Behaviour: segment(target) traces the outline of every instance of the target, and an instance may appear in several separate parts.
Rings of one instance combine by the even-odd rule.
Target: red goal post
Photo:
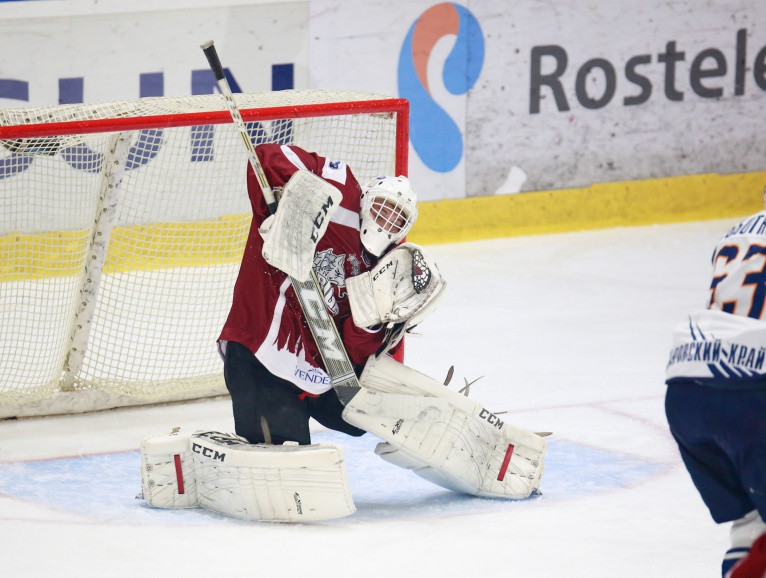
[[[209,396],[226,393],[215,341],[230,307],[232,291],[251,218],[245,183],[247,156],[221,95],[158,97],[110,103],[0,109],[0,346],[0,418],[85,411]],[[407,174],[409,106],[406,100],[344,91],[289,90],[269,93],[234,95],[253,141],[293,144],[348,163],[361,181],[383,174]]]

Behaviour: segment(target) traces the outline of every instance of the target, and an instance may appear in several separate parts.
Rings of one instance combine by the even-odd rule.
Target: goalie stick
[[[345,406],[356,394],[361,387],[335,324],[326,308],[320,284],[312,267],[309,279],[303,281],[289,277],[318,348],[333,387],[341,403]],[[247,152],[248,160],[255,174],[262,191],[270,213],[274,214],[277,207],[277,200],[269,184],[227,80],[213,41],[211,40],[201,45],[222,94]]]

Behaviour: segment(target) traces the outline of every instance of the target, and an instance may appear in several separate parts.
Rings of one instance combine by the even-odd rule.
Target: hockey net
[[[226,393],[215,342],[230,307],[233,287],[252,218],[245,183],[247,155],[221,95],[144,98],[137,101],[0,110],[0,378],[0,417],[66,413],[195,398]],[[254,143],[271,142],[296,145],[348,163],[361,181],[382,174],[407,174],[408,110],[407,101],[360,93],[292,90],[268,93],[234,95]]]

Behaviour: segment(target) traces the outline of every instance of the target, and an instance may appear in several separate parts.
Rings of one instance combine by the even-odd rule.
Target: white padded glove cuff
[[[375,293],[370,272],[366,272],[359,275],[352,277],[346,279],[346,287],[348,292],[353,321],[359,327],[367,328],[381,323],[382,319],[377,307],[375,297]]]

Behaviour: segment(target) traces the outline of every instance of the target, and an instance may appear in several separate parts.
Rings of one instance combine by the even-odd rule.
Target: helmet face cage
[[[402,205],[392,203],[388,198],[380,196],[374,196],[372,200],[369,213],[373,221],[385,230],[395,236],[402,231],[408,223],[409,215]]]
[[[369,182],[363,189],[361,208],[361,225],[360,236],[365,249],[372,254],[378,257],[392,244],[396,244],[403,240],[413,225],[417,217],[416,196],[405,176],[377,178]]]

